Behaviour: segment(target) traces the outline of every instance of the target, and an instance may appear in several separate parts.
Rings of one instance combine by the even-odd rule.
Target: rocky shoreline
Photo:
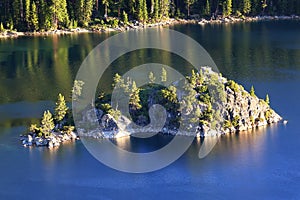
[[[291,16],[264,16],[246,17],[240,18],[242,17],[235,17],[231,16],[223,18],[224,17],[219,17],[216,19],[212,19],[208,20],[203,18],[199,19],[177,19],[171,18],[162,22],[146,24],[140,23],[137,21],[133,21],[124,26],[124,24],[114,28],[109,27],[89,28],[80,28],[60,30],[55,30],[40,32],[19,32],[15,31],[7,30],[1,33],[0,34],[0,38],[15,38],[21,36],[41,36],[58,35],[62,35],[78,33],[96,33],[109,32],[114,31],[119,32],[136,29],[141,29],[149,27],[166,26],[178,24],[189,24],[189,23],[202,25],[211,24],[228,24],[246,22],[270,21],[275,20],[300,20],[300,16],[293,15]]]
[[[34,146],[39,147],[45,147],[52,148],[57,147],[66,142],[74,142],[75,140],[79,140],[79,139],[78,135],[74,132],[71,132],[67,134],[62,132],[52,132],[50,136],[48,137],[40,137],[33,133],[29,133],[26,135],[21,135],[20,137],[20,141],[21,141],[23,146],[26,147]]]

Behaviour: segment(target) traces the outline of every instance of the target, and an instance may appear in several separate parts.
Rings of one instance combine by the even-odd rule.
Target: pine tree
[[[156,22],[159,18],[159,0],[154,0],[154,9],[153,13],[154,12],[153,18]]]
[[[255,95],[255,93],[254,86],[251,86],[250,93],[250,95],[254,97]]]
[[[25,0],[25,23],[28,31],[30,28],[30,16],[31,18],[30,13],[30,0]]]
[[[163,83],[167,81],[167,72],[165,68],[162,68],[161,77],[161,82],[163,82]]]
[[[232,13],[232,0],[225,0],[223,3],[223,17],[226,17],[231,15]]]
[[[14,0],[12,4],[13,13],[12,17],[13,15],[12,19],[13,17],[13,21],[16,27],[21,28],[22,28],[22,20],[23,16],[22,18],[23,12],[22,14],[21,9],[24,9],[21,6],[20,0]]]
[[[206,0],[205,8],[204,11],[204,15],[209,16],[211,14],[210,9],[210,5],[209,0]]]
[[[49,136],[51,132],[54,128],[55,127],[54,124],[51,112],[48,110],[44,112],[43,117],[41,121],[41,127],[40,129],[42,133],[43,133],[45,137],[48,137]]]
[[[265,101],[269,106],[270,102],[269,95],[267,94],[265,98]]]
[[[168,18],[169,16],[169,0],[160,0],[160,8],[159,17],[162,18]]]
[[[72,99],[75,100],[79,100],[77,99],[81,96],[82,92],[82,88],[84,84],[84,82],[80,80],[75,80],[74,83],[72,90]]]
[[[144,9],[143,8],[144,4],[144,0],[138,0],[138,10],[137,8],[138,14],[138,21],[143,22],[144,22]]]
[[[94,0],[85,0],[82,13],[81,14],[81,18],[80,22],[85,26],[88,26],[89,21],[90,23],[93,8]]]
[[[123,10],[122,17],[122,19],[125,25],[129,24],[128,23],[128,17],[127,13]]]
[[[243,13],[246,15],[250,13],[251,11],[251,0],[243,0]]]
[[[38,30],[39,26],[38,28],[39,25],[38,18],[37,10],[35,2],[33,2],[31,6],[30,20],[31,28],[31,29],[35,31]]]
[[[1,21],[0,26],[0,32],[3,32],[5,30],[3,26],[3,23]]]
[[[54,119],[58,122],[62,121],[65,117],[67,113],[68,107],[66,106],[65,97],[61,94],[59,92],[58,98],[56,104],[55,110],[55,114]]]
[[[195,0],[185,0],[185,2],[187,10],[187,15],[189,18],[190,14],[190,10],[191,4],[192,6],[195,2]]]
[[[66,0],[52,0],[52,4],[50,8],[51,14],[52,14],[53,22],[52,26],[56,29],[57,29],[59,24],[65,25],[68,24],[69,20],[69,18],[67,10],[67,5]]]
[[[156,78],[155,77],[153,73],[154,72],[150,72],[148,76],[149,80],[149,83],[152,83],[150,84],[154,83]]]
[[[102,4],[103,4],[105,8],[104,9],[104,16],[105,18],[108,17],[108,8],[110,4],[110,1],[108,0],[102,0]]]
[[[143,0],[143,21],[144,23],[147,22],[148,18],[147,3],[147,1],[145,0]]]
[[[136,109],[138,109],[142,108],[141,104],[140,103],[140,99],[139,94],[140,90],[136,85],[135,81],[133,81],[131,89],[130,100],[129,99],[129,104]]]

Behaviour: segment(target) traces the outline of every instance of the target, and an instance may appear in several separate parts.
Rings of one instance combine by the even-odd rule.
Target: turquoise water
[[[23,148],[18,141],[19,134],[24,132],[27,125],[40,117],[43,111],[53,104],[58,92],[62,92],[65,96],[69,96],[72,82],[81,63],[90,50],[110,35],[106,34],[92,34],[70,35],[59,37],[24,37],[16,39],[0,40],[0,195],[0,199],[27,199],[32,198],[51,199],[55,198],[62,199],[122,199],[233,199],[299,199],[300,177],[300,135],[298,126],[300,109],[299,103],[300,95],[300,22],[292,21],[278,21],[229,25],[209,25],[204,27],[196,25],[179,25],[170,28],[183,32],[198,41],[211,55],[223,75],[240,83],[247,89],[254,84],[257,95],[263,99],[267,92],[271,99],[271,105],[280,114],[290,122],[286,125],[280,124],[246,133],[234,134],[221,137],[214,149],[208,156],[200,160],[197,156],[201,141],[195,140],[193,144],[181,158],[171,165],[161,170],[145,174],[129,174],[116,171],[105,166],[91,156],[80,141],[64,145],[57,150],[53,151],[43,148]],[[165,54],[160,58],[157,52],[141,51],[128,56],[134,65],[151,60],[151,55],[156,55],[159,62]],[[102,82],[107,82],[116,71],[125,71],[130,67],[126,59],[119,59],[107,72],[110,76]],[[124,148],[143,149],[150,148],[139,140],[125,138],[118,141]],[[178,68],[185,64],[184,61],[168,59],[166,63]],[[161,146],[154,139],[151,148]],[[116,67],[122,65],[121,69]]]

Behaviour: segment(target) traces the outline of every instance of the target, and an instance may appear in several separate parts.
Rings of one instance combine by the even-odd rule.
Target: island
[[[129,99],[128,104],[128,108],[130,116],[123,115],[121,111],[111,106],[110,102],[113,94],[106,94],[101,90],[94,103],[82,111],[81,122],[86,123],[90,122],[94,113],[96,114],[98,122],[98,127],[93,130],[75,130],[74,123],[71,110],[67,107],[63,95],[59,94],[56,104],[54,118],[50,111],[45,111],[39,126],[35,124],[31,125],[27,134],[22,136],[21,140],[24,146],[46,146],[50,148],[57,146],[66,141],[74,140],[78,139],[77,131],[85,136],[95,138],[117,138],[134,134],[146,133],[153,132],[161,134],[175,135],[178,134],[186,136],[201,137],[208,137],[217,135],[234,134],[241,131],[245,131],[268,125],[282,121],[282,117],[273,110],[270,106],[270,99],[268,93],[264,99],[261,99],[256,96],[253,85],[248,93],[241,85],[224,77],[219,73],[214,71],[209,67],[203,67],[197,72],[192,70],[191,74],[184,79],[175,82],[166,87],[162,84],[167,82],[168,76],[166,69],[162,67],[160,74],[155,74],[151,72],[148,74],[149,84],[137,88],[135,81],[129,78],[124,78],[118,74],[114,75],[112,87],[120,93],[127,95]],[[165,123],[157,129],[147,127],[151,123],[159,123],[155,118],[151,118],[149,113],[150,109],[158,105],[164,106],[165,112]],[[80,95],[84,82],[80,80],[75,80],[73,90],[73,96]],[[181,132],[179,127],[183,124],[182,118],[187,119],[183,123],[188,127],[184,127],[187,131]],[[156,78],[161,84],[156,84]]]

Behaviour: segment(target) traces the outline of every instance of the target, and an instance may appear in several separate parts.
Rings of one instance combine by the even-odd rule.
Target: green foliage
[[[142,105],[140,103],[140,96],[139,98],[140,89],[137,87],[135,82],[133,80],[131,88],[131,92],[130,96],[129,103],[132,107],[132,108],[137,109],[141,109],[142,107]]]
[[[75,80],[74,83],[72,90],[72,96],[73,100],[79,100],[77,99],[81,96],[82,92],[82,88],[84,84],[84,82],[80,80]]]
[[[109,21],[109,25],[110,24],[112,28],[114,28],[118,27],[119,21],[118,19],[112,19]]]
[[[232,126],[236,128],[239,124],[240,117],[237,115],[236,115],[231,122]]]
[[[228,87],[236,93],[238,93],[240,88],[239,85],[240,84],[238,84],[232,80],[229,80],[226,84],[227,88]]]
[[[153,73],[154,72],[150,72],[148,76],[149,82],[150,83],[154,83],[156,78],[155,77]]]
[[[232,124],[230,120],[225,120],[223,124],[223,128],[225,129],[229,128],[228,129],[232,127]]]
[[[206,0],[205,8],[204,11],[204,15],[209,16],[211,13],[210,3],[209,0]]]
[[[243,13],[246,15],[250,13],[251,11],[251,0],[243,0]]]
[[[87,27],[95,20],[101,16],[106,23],[109,15],[114,18],[121,17],[126,25],[127,19],[122,15],[126,12],[127,17],[131,19],[146,23],[150,18],[152,22],[156,22],[167,19],[170,16],[180,18],[194,14],[199,14],[203,17],[209,17],[216,13],[216,11],[222,12],[224,17],[230,16],[232,13],[236,13],[240,17],[247,15],[259,15],[263,14],[270,15],[300,15],[300,2],[297,0],[218,0],[186,0],[182,1],[166,0],[121,0],[117,1],[109,0],[71,0],[73,1],[62,0],[4,0],[0,7],[0,18],[5,28],[10,29],[16,28],[19,31],[49,30],[59,28],[77,28],[76,22],[80,27]]]
[[[30,19],[31,30],[35,31],[38,30],[39,26],[38,15],[36,5],[34,1],[31,6]]]
[[[232,0],[225,0],[223,3],[223,17],[226,17],[231,15],[232,13]]]
[[[195,2],[195,0],[184,0],[184,1],[186,5],[187,11],[187,15],[189,18],[190,14],[190,10],[191,4],[192,6]]]
[[[29,132],[34,133],[39,133],[40,132],[40,128],[36,125],[38,124],[31,124],[29,128]]]
[[[3,23],[1,21],[0,26],[0,32],[4,32],[5,28],[4,30]]]
[[[65,26],[67,25],[69,20],[69,16],[67,10],[67,5],[66,0],[51,0],[52,3],[49,10],[51,14],[53,20],[52,23],[52,27],[56,29],[57,29],[60,24],[63,26]]]
[[[167,72],[165,68],[162,68],[161,77],[161,82],[163,82],[163,83],[167,81]]]
[[[75,127],[73,126],[64,126],[63,129],[66,134],[70,135],[75,129]]]
[[[254,118],[251,114],[250,118],[250,122],[252,123],[252,126],[255,122]]]
[[[126,26],[128,23],[128,16],[126,12],[124,10],[122,13],[122,20]]]
[[[272,111],[269,109],[263,114],[265,115],[265,119],[268,120],[269,120],[272,115]]]
[[[51,112],[48,110],[44,112],[41,122],[41,127],[40,129],[44,136],[46,137],[50,136],[51,132],[54,128],[55,127],[54,124]]]
[[[270,102],[269,95],[267,94],[265,98],[265,101],[269,106]]]
[[[109,114],[116,120],[118,120],[121,115],[121,112],[118,110],[114,109],[110,109],[108,112],[108,114]]]
[[[255,94],[255,91],[254,86],[251,86],[250,93],[251,96],[253,97],[257,96]]]
[[[223,104],[226,100],[226,96],[224,86],[224,84],[219,81],[219,75],[217,74],[212,74],[208,80],[207,84],[208,86],[208,90],[210,94],[211,98],[211,101],[213,105],[218,104]]]
[[[58,98],[56,104],[55,110],[55,114],[54,119],[58,122],[62,121],[65,117],[67,113],[68,107],[66,105],[65,99],[63,95],[59,93]]]

